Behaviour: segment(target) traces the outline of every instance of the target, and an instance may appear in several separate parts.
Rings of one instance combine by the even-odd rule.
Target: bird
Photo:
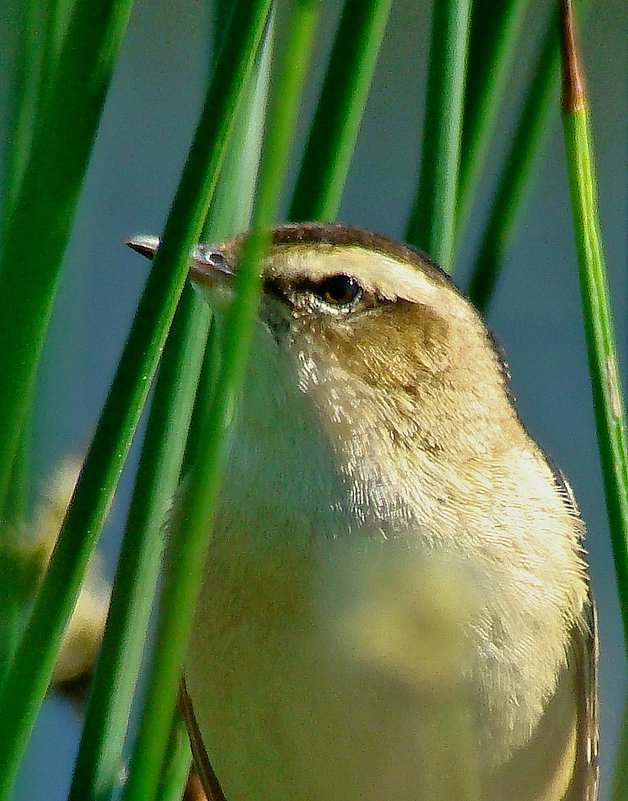
[[[300,223],[275,226],[260,264],[261,294],[244,384],[230,419],[228,456],[182,681],[182,707],[199,773],[209,801],[472,801],[595,801],[598,796],[597,621],[583,542],[585,527],[568,481],[526,429],[514,405],[508,369],[495,338],[469,300],[425,253],[384,236],[344,224]],[[216,245],[197,245],[190,257],[190,279],[212,308],[218,333],[225,326],[246,233]],[[128,244],[150,258],[160,246],[157,237],[139,236]]]

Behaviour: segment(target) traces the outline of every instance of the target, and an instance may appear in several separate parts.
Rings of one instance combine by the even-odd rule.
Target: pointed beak
[[[192,251],[190,260],[188,277],[196,284],[211,287],[221,284],[230,284],[234,271],[227,261],[220,247],[212,244],[198,244]],[[161,240],[157,237],[149,235],[136,235],[125,242],[133,250],[149,259],[153,259],[161,244]]]
[[[131,248],[131,249],[147,258],[152,260],[161,243],[159,238],[151,235],[138,235],[126,240],[125,244]]]

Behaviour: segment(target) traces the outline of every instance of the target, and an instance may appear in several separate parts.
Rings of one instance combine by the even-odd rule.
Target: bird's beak
[[[151,260],[153,259],[155,254],[159,248],[161,243],[160,239],[157,237],[149,235],[138,235],[126,240],[125,244],[138,253]]]
[[[200,244],[195,246],[191,254],[188,274],[191,281],[200,286],[213,287],[221,285],[230,284],[234,271],[228,263],[220,246],[209,244]],[[161,244],[159,237],[147,235],[139,235],[129,239],[125,242],[130,248],[149,259],[153,259]]]

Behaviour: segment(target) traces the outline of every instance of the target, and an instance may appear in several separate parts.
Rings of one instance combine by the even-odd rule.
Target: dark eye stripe
[[[280,281],[273,277],[264,279],[263,284],[263,288],[265,293],[281,300],[286,300],[286,287]]]
[[[265,293],[291,305],[300,305],[297,298],[316,298],[327,306],[340,310],[347,310],[354,304],[362,298],[364,291],[363,287],[355,277],[344,274],[335,274],[318,281],[302,280],[292,286],[274,276],[267,276],[263,283]]]

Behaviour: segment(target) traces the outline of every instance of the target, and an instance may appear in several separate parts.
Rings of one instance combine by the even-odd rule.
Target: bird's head
[[[442,464],[447,471],[478,456],[509,446],[522,433],[509,396],[505,367],[481,318],[446,275],[424,255],[411,248],[359,228],[324,224],[281,225],[272,231],[271,244],[261,263],[262,292],[242,411],[267,457],[271,447],[281,448],[279,429],[290,447],[311,452],[306,430],[313,428],[334,450],[344,475],[364,477],[370,487],[415,481],[415,474],[425,475],[425,463]],[[190,261],[190,278],[210,303],[219,323],[234,296],[233,285],[244,242],[244,234],[219,245],[198,245]],[[154,237],[137,237],[128,244],[150,258],[160,244]]]
[[[481,318],[444,272],[420,252],[392,240],[355,227],[326,224],[281,225],[273,230],[271,245],[261,264],[262,292],[258,320],[285,355],[291,354],[303,388],[322,378],[348,385],[356,396],[369,396],[373,402],[398,401],[400,415],[411,418],[418,429],[445,430],[453,418],[479,436],[478,424],[497,424],[504,413],[510,418],[510,405],[504,365]],[[218,245],[197,245],[190,262],[190,278],[219,316],[234,296],[233,287],[245,235]],[[160,245],[157,238],[139,236],[127,243],[140,253],[152,257]],[[456,399],[465,400],[463,411]]]

